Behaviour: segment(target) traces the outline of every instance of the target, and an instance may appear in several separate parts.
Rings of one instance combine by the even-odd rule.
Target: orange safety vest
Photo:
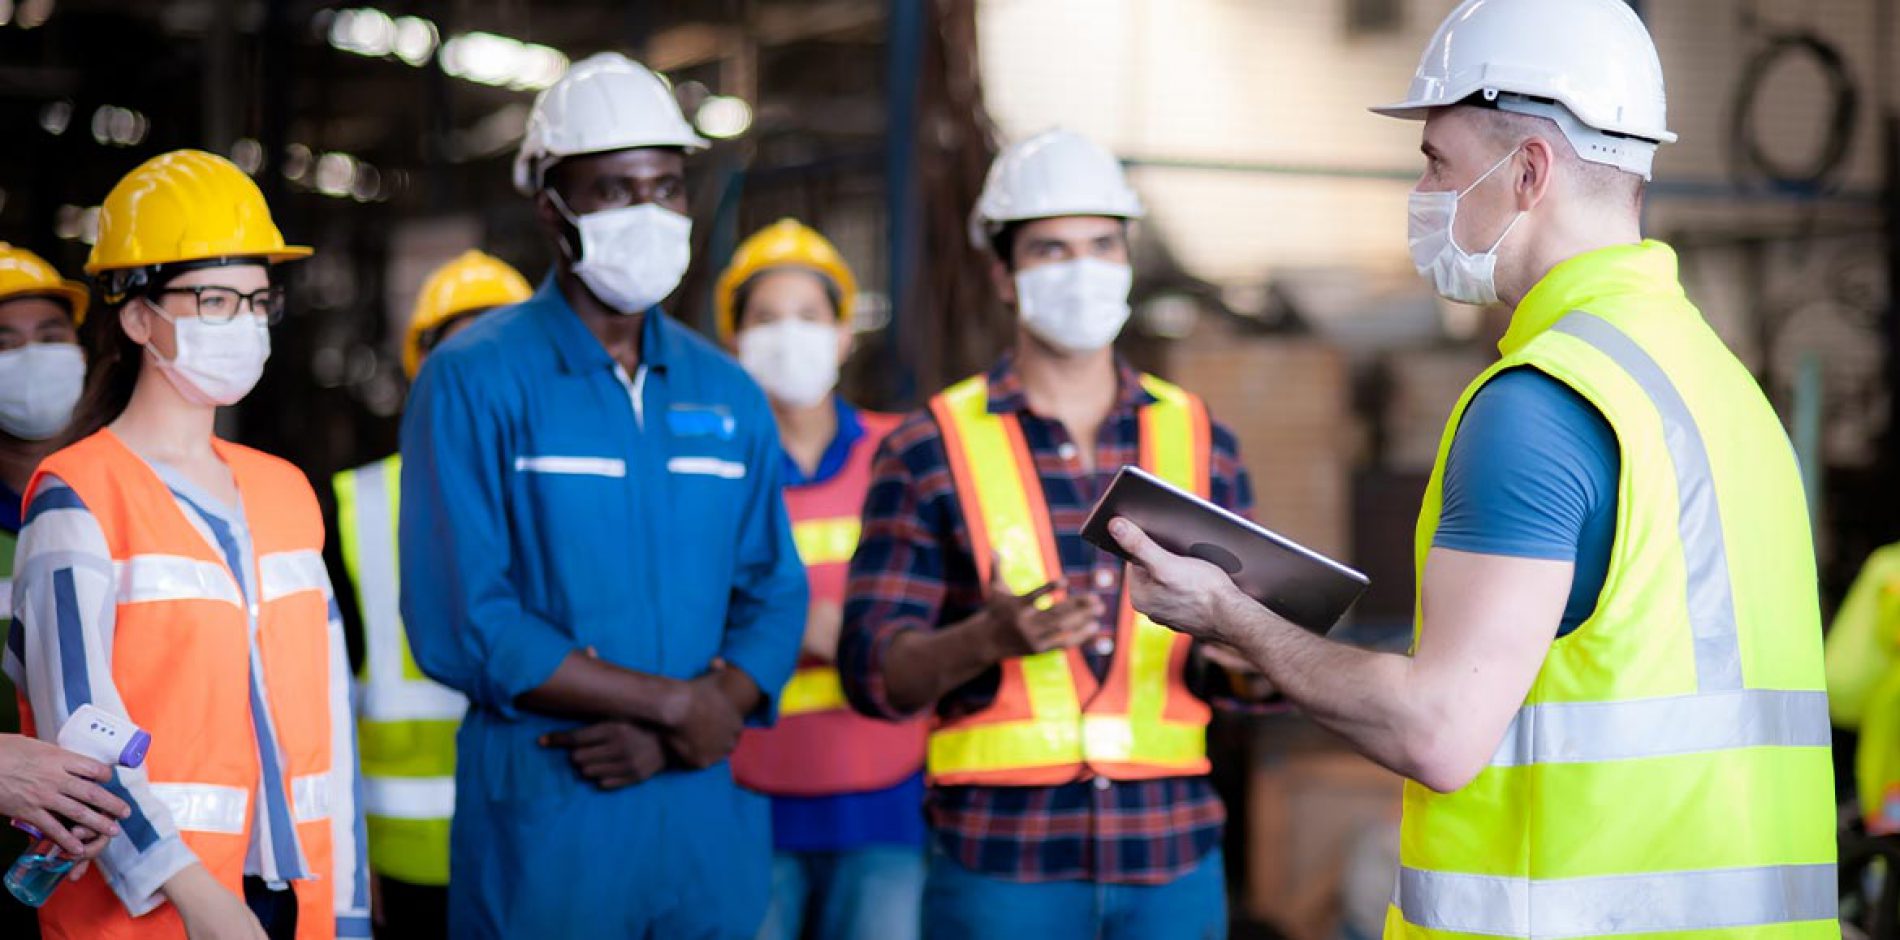
[[[250,702],[250,627],[239,589],[224,558],[184,516],[164,482],[110,430],[103,430],[46,458],[26,490],[29,503],[44,476],[55,475],[74,490],[100,525],[113,560],[118,594],[111,672],[129,718],[152,734],[152,746],[145,767],[152,792],[165,803],[186,845],[217,880],[240,898],[261,772]],[[213,447],[233,473],[253,540],[257,637],[272,719],[286,763],[283,787],[291,796],[295,832],[312,878],[293,882],[299,908],[297,940],[329,940],[335,936],[331,811],[330,649],[322,556],[323,522],[314,494],[302,473],[281,459],[214,438]],[[61,887],[39,912],[47,940],[149,940],[186,937],[182,919],[168,903],[134,920],[95,868],[79,881]]]
[[[1050,786],[1098,776],[1125,781],[1206,774],[1205,730],[1211,710],[1184,685],[1184,666],[1192,641],[1134,612],[1124,591],[1120,604],[1114,656],[1105,681],[1099,683],[1078,649],[1051,651],[1003,661],[998,692],[990,705],[971,715],[935,721],[928,743],[927,770],[932,785]],[[1047,582],[1065,583],[1041,480],[1016,415],[989,412],[987,378],[977,375],[934,397],[929,406],[942,432],[979,579],[989,584],[992,553],[1001,559],[1003,580],[1013,592],[1025,593]],[[1210,421],[1201,399],[1151,376],[1142,376],[1142,385],[1157,400],[1139,411],[1140,466],[1185,489],[1205,497],[1209,488]]]
[[[835,665],[807,657],[780,695],[780,722],[772,730],[746,730],[731,760],[735,779],[748,788],[779,796],[817,796],[874,791],[891,787],[912,775],[923,765],[926,728],[922,721],[894,723],[862,717],[848,708]],[[862,504],[871,482],[872,461],[881,441],[900,421],[896,416],[861,412],[865,433],[855,442],[838,476],[822,483],[786,488],[785,497],[800,558],[805,563],[812,602],[845,603],[848,564],[859,540]]]

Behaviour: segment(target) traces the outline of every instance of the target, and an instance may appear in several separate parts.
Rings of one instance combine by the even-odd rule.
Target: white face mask
[[[1495,279],[1498,249],[1524,214],[1519,211],[1488,250],[1479,254],[1467,253],[1455,243],[1453,228],[1459,201],[1508,162],[1517,151],[1513,149],[1463,191],[1412,192],[1409,197],[1408,240],[1412,259],[1419,274],[1432,280],[1437,293],[1448,300],[1469,304],[1492,304],[1498,301]]]
[[[51,438],[66,427],[83,389],[86,367],[84,354],[76,343],[34,343],[0,353],[0,430],[22,440],[39,441]]]
[[[794,407],[807,407],[818,404],[836,385],[839,373],[839,327],[794,319],[746,328],[737,335],[737,348],[742,366],[773,399]]]
[[[224,323],[210,323],[198,317],[171,318],[158,305],[147,303],[156,314],[174,325],[175,356],[168,361],[148,341],[146,350],[159,369],[186,400],[202,405],[228,406],[242,400],[257,383],[270,353],[269,329],[265,318],[243,313]]]
[[[1014,275],[1019,311],[1023,324],[1038,337],[1061,351],[1076,353],[1094,351],[1108,346],[1119,334],[1130,315],[1129,298],[1133,276],[1131,266],[1087,258],[1082,258],[1024,269]]]
[[[575,217],[555,190],[547,190],[554,207],[580,232],[580,255],[573,265],[574,274],[605,304],[621,314],[641,313],[662,301],[676,289],[691,259],[691,219],[651,203],[605,210]]]

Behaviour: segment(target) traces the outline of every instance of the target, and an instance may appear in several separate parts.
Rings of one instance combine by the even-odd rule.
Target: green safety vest
[[[1761,390],[1681,292],[1674,252],[1661,243],[1648,242],[1590,252],[1555,267],[1522,302],[1500,347],[1504,358],[1472,383],[1450,417],[1422,508],[1415,545],[1420,580],[1440,515],[1445,464],[1456,428],[1473,395],[1502,370],[1531,366],[1567,384],[1598,407],[1616,433],[1621,453],[1618,519],[1609,567],[1595,613],[1573,633],[1556,641],[1492,760],[1468,786],[1448,795],[1406,782],[1398,891],[1387,918],[1387,937],[1445,940],[1456,935],[1573,938],[1643,934],[1645,940],[1725,935],[1755,938],[1838,938],[1835,813],[1814,557],[1802,485],[1787,437]]]
[[[370,864],[376,872],[417,885],[447,885],[449,826],[455,802],[455,734],[467,706],[464,696],[425,677],[414,662],[400,616],[397,525],[399,498],[400,455],[338,474],[334,479],[343,559],[353,585],[364,629],[365,651],[361,673],[358,735]]]

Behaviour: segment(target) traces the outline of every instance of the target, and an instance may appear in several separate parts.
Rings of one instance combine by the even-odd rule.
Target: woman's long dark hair
[[[88,369],[85,387],[68,427],[57,443],[62,448],[90,436],[115,420],[129,404],[142,366],[143,348],[129,337],[120,322],[120,305],[95,305],[82,330],[82,339],[88,355]]]

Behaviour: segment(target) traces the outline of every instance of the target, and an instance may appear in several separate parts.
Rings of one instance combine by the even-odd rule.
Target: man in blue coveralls
[[[744,938],[757,931],[769,895],[769,820],[766,799],[735,787],[726,760],[743,726],[771,720],[774,696],[793,671],[806,615],[806,582],[780,498],[780,449],[767,401],[735,363],[663,314],[656,304],[675,289],[690,256],[683,152],[703,147],[659,77],[623,56],[605,53],[577,63],[535,102],[514,174],[559,254],[555,269],[529,301],[495,312],[438,347],[419,376],[402,429],[401,606],[418,666],[471,699],[459,746],[451,846],[450,925],[454,937]]]

